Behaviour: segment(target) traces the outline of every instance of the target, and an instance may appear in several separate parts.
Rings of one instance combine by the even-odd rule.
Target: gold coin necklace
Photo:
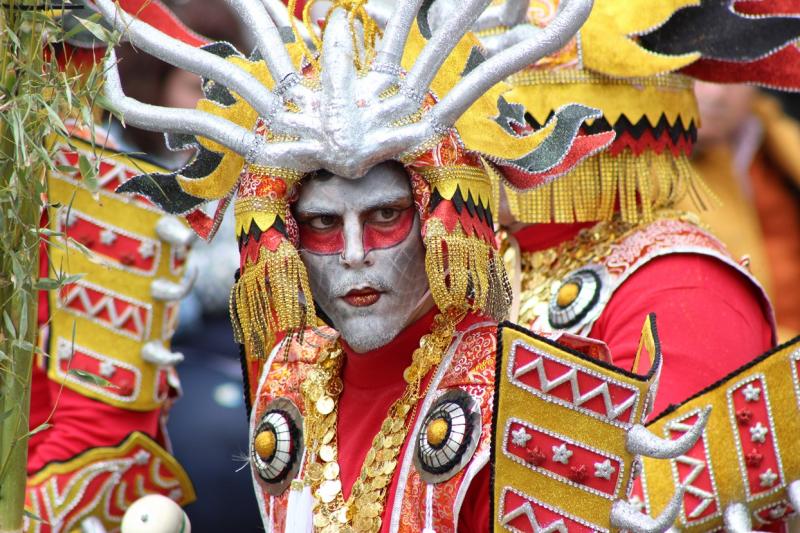
[[[353,485],[349,499],[345,500],[342,493],[336,431],[339,399],[343,386],[340,375],[344,354],[339,341],[332,343],[323,350],[316,365],[310,372],[301,387],[305,408],[305,439],[308,461],[303,482],[310,486],[314,497],[313,523],[316,530],[323,533],[348,532],[370,533],[380,531],[388,487],[398,463],[398,455],[408,433],[407,416],[415,410],[420,394],[421,381],[431,369],[439,365],[445,351],[449,347],[456,326],[464,316],[464,312],[447,312],[436,316],[430,333],[422,337],[418,348],[413,352],[411,364],[403,371],[407,386],[402,396],[392,404],[366,456],[359,475]]]

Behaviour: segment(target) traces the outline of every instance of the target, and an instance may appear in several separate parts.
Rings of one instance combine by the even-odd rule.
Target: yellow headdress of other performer
[[[234,329],[250,357],[265,356],[278,334],[294,331],[316,320],[305,269],[298,255],[296,226],[288,206],[302,177],[321,170],[356,180],[381,161],[396,160],[407,166],[422,221],[428,277],[434,299],[441,310],[460,309],[502,315],[507,304],[503,270],[496,258],[491,211],[491,173],[507,172],[517,187],[533,187],[545,183],[610,142],[610,135],[584,136],[573,143],[585,119],[598,116],[595,110],[579,105],[564,106],[539,132],[525,131],[521,107],[502,98],[509,87],[501,83],[508,76],[563,46],[589,14],[592,0],[570,0],[545,30],[485,61],[474,36],[467,33],[489,0],[470,0],[435,33],[426,35],[415,23],[422,0],[397,2],[379,43],[372,45],[374,30],[358,2],[334,2],[314,51],[298,38],[300,31],[280,31],[260,2],[229,0],[256,43],[256,52],[247,58],[225,43],[214,43],[200,50],[188,47],[116,9],[111,0],[98,0],[99,11],[138,47],[171,64],[203,76],[204,98],[195,110],[160,108],[134,101],[122,93],[113,55],[108,58],[107,93],[128,124],[168,133],[172,146],[194,145],[198,150],[196,158],[180,171],[166,175],[143,175],[125,184],[120,191],[144,195],[169,212],[184,215],[202,236],[212,236],[224,207],[236,193],[235,212],[241,259],[240,277],[231,296]],[[221,201],[213,220],[197,208],[211,199]]]
[[[800,2],[793,0],[763,2],[725,0],[598,0],[581,31],[563,48],[507,79],[515,88],[505,96],[526,106],[528,122],[538,129],[564,102],[577,102],[603,110],[603,117],[584,129],[589,133],[612,130],[617,134],[609,150],[587,159],[568,175],[547,186],[525,193],[507,187],[510,208],[517,220],[530,223],[608,220],[618,210],[627,222],[652,220],[654,208],[668,207],[689,193],[700,207],[707,192],[687,161],[700,123],[693,88],[694,78],[721,83],[754,83],[774,88],[796,90],[800,87],[800,53],[794,41],[800,36]],[[508,0],[488,8],[473,27],[490,56],[534,34],[563,8],[557,0]],[[434,25],[456,7],[448,0],[438,0],[443,6],[428,16]]]

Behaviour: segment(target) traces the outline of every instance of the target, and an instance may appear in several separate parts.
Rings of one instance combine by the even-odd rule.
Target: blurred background
[[[800,332],[800,122],[800,96],[768,93],[746,86],[697,85],[702,121],[694,161],[697,169],[723,205],[701,214],[704,222],[729,246],[734,256],[748,263],[774,302],[782,341]],[[262,530],[247,463],[248,429],[242,393],[239,347],[233,343],[227,310],[229,292],[238,263],[238,253],[233,236],[232,217],[229,213],[214,242],[196,244],[189,262],[200,271],[193,293],[181,306],[181,324],[172,349],[183,352],[186,360],[179,368],[184,395],[171,411],[169,426],[175,455],[186,468],[195,485],[199,501],[186,508],[195,533]],[[148,103],[174,107],[192,107],[201,96],[199,79],[128,47],[118,52],[124,89],[129,96]],[[223,0],[180,0],[164,2],[193,30],[214,40],[228,41],[247,54],[252,48]],[[113,128],[127,150],[141,153],[169,168],[179,168],[191,156],[191,152],[170,152],[161,135],[117,126]]]
[[[767,291],[774,306],[781,341],[788,340],[800,332],[800,124],[800,96],[767,92],[745,85],[719,85],[697,82],[696,89],[702,122],[692,162],[706,183],[720,200],[722,205],[701,213],[701,218],[728,247],[734,256],[749,264],[752,271]]]

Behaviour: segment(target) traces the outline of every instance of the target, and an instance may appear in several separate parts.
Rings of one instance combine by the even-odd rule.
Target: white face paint
[[[420,222],[414,206],[408,176],[398,163],[384,163],[372,168],[362,179],[347,179],[337,176],[317,177],[304,184],[293,210],[300,227],[301,256],[307,268],[314,299],[353,350],[362,353],[381,347],[395,338],[398,333],[432,306],[424,262],[425,253],[420,230]]]

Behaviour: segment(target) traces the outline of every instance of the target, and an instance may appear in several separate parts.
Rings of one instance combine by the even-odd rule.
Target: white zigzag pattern
[[[515,519],[521,516],[526,516],[533,530],[533,533],[552,533],[556,532],[563,533],[568,533],[568,529],[563,519],[555,521],[543,528],[537,520],[530,502],[526,502],[509,513],[505,514],[502,519],[502,524],[506,525]]]
[[[119,178],[120,185],[124,183],[129,179],[126,172],[128,169],[119,164],[111,165],[111,168],[104,174],[98,175],[98,182],[101,188],[106,186],[111,181],[116,178]],[[68,160],[64,151],[59,151],[56,156],[57,164],[65,166],[71,166],[71,164]]]
[[[141,337],[144,333],[145,326],[138,310],[140,309],[134,304],[129,302],[125,302],[127,305],[121,313],[118,313],[112,296],[105,294],[93,305],[85,287],[76,284],[64,298],[64,306],[68,306],[78,298],[84,309],[84,311],[90,318],[96,318],[104,310],[106,311],[113,327],[119,329],[132,318],[136,335]]]
[[[690,466],[692,469],[686,477],[681,481],[686,487],[685,492],[693,495],[702,500],[700,504],[687,517],[693,519],[698,517],[713,503],[715,498],[714,494],[696,487],[692,485],[706,468],[706,462],[686,455],[682,455],[675,459],[676,462]],[[667,425],[667,430],[686,432],[690,430],[693,426],[680,422],[673,422]]]
[[[535,369],[537,371],[542,392],[548,393],[553,389],[567,382],[571,383],[572,403],[578,407],[598,396],[602,396],[607,416],[610,420],[615,420],[635,402],[636,395],[634,394],[618,405],[614,404],[606,381],[584,394],[581,393],[578,381],[578,372],[577,368],[572,368],[557,378],[550,380],[546,375],[542,356],[537,359],[517,369],[514,374],[515,379]]]

